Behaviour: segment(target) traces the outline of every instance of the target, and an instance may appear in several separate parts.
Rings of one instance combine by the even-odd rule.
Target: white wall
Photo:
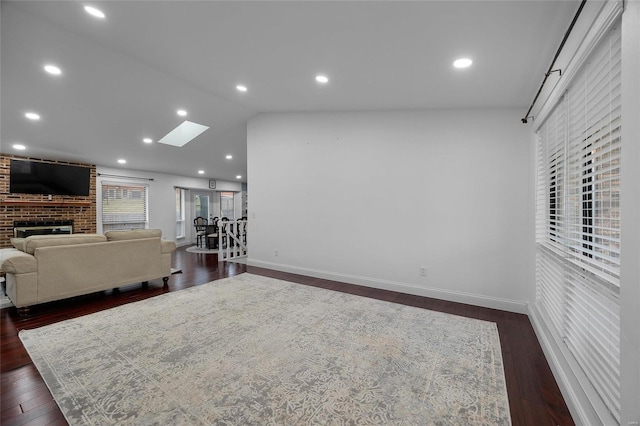
[[[175,187],[179,187],[204,191],[209,191],[209,180],[204,178],[196,178],[134,170],[119,169],[97,166],[96,170],[99,175],[112,175],[153,179],[152,181],[139,179],[119,178],[108,176],[98,176],[96,184],[97,202],[97,232],[102,233],[102,222],[100,217],[102,196],[101,185],[103,181],[108,182],[140,184],[149,185],[148,198],[149,228],[158,228],[162,230],[163,238],[176,241],[176,220]],[[186,244],[195,241],[192,237],[193,229],[192,225],[193,217],[192,197],[187,196],[187,203],[186,238],[182,241],[177,241],[178,244]],[[243,185],[239,182],[216,181],[216,191],[232,191],[240,193]]]
[[[248,123],[248,173],[250,192],[249,215],[251,240],[249,264],[366,285],[521,312],[526,312],[527,288],[533,285],[530,272],[533,256],[529,242],[533,220],[529,180],[531,172],[528,129],[520,123],[519,110],[452,110],[448,111],[262,114]],[[427,268],[427,277],[418,276],[421,265]]]

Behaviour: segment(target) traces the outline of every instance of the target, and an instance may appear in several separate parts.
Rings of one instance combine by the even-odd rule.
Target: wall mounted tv
[[[90,168],[86,167],[57,164],[11,159],[10,168],[10,193],[67,195],[84,196],[88,196],[90,187]]]

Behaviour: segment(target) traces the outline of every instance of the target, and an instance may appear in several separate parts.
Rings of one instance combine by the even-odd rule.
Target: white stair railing
[[[218,261],[224,261],[246,257],[247,257],[247,220],[242,220],[224,221],[220,220],[218,223]]]

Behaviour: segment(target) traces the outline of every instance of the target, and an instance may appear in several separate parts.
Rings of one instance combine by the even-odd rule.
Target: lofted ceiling
[[[1,151],[5,153],[91,163],[104,166],[228,180],[246,180],[246,123],[252,116],[266,112],[441,109],[446,108],[519,108],[524,115],[578,6],[579,1],[472,1],[79,1],[2,1],[1,7]],[[185,119],[210,127],[182,148],[156,143]],[[462,70],[454,69],[451,62],[460,57],[472,58],[473,66]],[[97,20],[83,10],[89,4],[102,10],[107,17]],[[42,71],[47,62],[61,67],[62,74],[55,77]],[[321,86],[314,79],[319,72],[329,76],[329,83]],[[39,121],[30,121],[23,116],[29,110],[41,114]],[[18,142],[27,148],[19,153],[11,147]],[[189,113],[184,119],[175,113],[181,107]],[[249,88],[244,94],[235,89],[239,83]],[[154,144],[142,143],[144,137],[153,138]],[[116,162],[121,158],[128,160],[123,166]]]

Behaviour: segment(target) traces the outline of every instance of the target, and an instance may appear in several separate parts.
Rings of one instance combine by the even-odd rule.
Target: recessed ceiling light
[[[40,118],[41,118],[39,114],[32,112],[27,112],[26,114],[25,112],[25,117],[31,120],[40,120]]]
[[[226,159],[231,159],[234,157],[231,155],[226,155]]]
[[[185,116],[187,115],[187,111],[182,109],[178,109],[180,110],[177,110],[177,114],[180,116]]]
[[[150,144],[154,141],[150,138],[145,138],[144,137],[143,142],[147,144]]]
[[[237,85],[236,88],[239,92],[247,92],[247,90],[248,90],[246,86],[242,85]]]
[[[119,159],[116,161],[120,164],[126,164],[127,161],[124,159]]]
[[[85,6],[84,9],[87,13],[93,16],[98,18],[103,19],[105,18],[105,14],[100,10],[94,7],[90,6]]]
[[[241,175],[237,175],[236,178],[236,179],[240,179],[243,177]]]
[[[198,170],[198,174],[203,174],[206,172],[203,170]]]
[[[13,147],[14,149],[19,150],[25,150],[26,148],[27,147],[21,144],[14,144]]]
[[[61,69],[54,65],[48,64],[44,66],[44,70],[48,73],[54,75],[60,75],[61,73]]]
[[[470,67],[473,62],[471,59],[467,58],[462,58],[458,59],[453,62],[453,66],[456,68],[465,68]]]
[[[324,84],[328,83],[329,80],[327,76],[323,75],[317,75],[315,78],[315,80],[319,83]]]

